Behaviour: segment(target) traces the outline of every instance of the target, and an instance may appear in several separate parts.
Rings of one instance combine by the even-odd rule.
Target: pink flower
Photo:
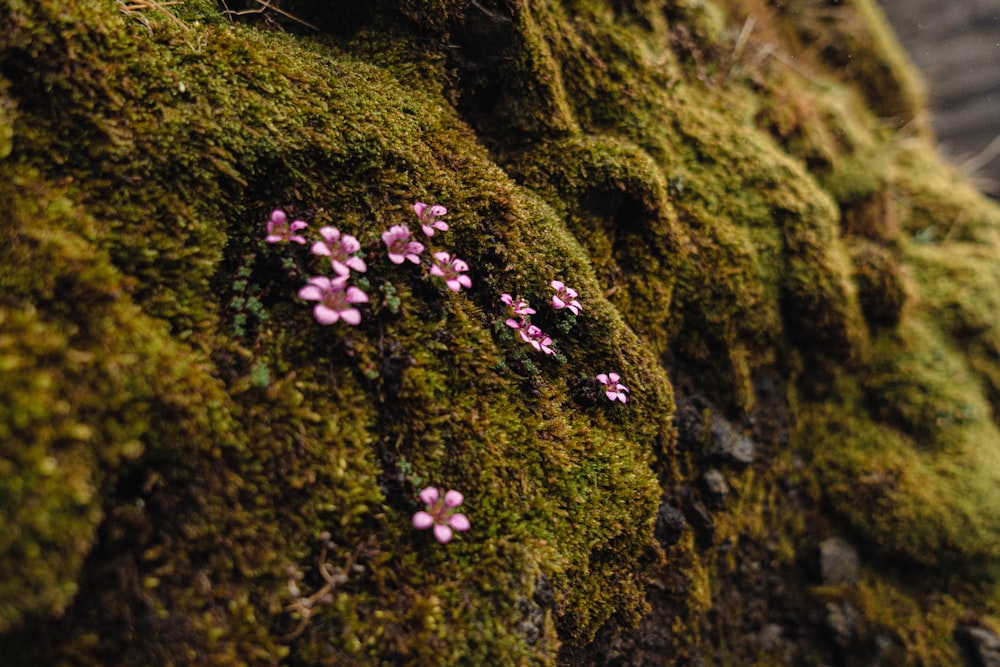
[[[264,240],[268,243],[274,243],[291,241],[300,244],[305,244],[306,240],[303,236],[292,233],[308,227],[303,220],[295,220],[289,224],[285,213],[281,210],[276,209],[270,214],[270,218],[266,224],[267,234]]]
[[[445,221],[434,219],[446,214],[447,210],[444,206],[436,205],[428,206],[422,202],[417,202],[412,206],[419,219],[422,229],[426,236],[431,237],[435,234],[435,230],[446,231],[450,228]]]
[[[509,318],[506,322],[508,326],[517,329],[524,327],[524,316],[535,314],[536,311],[530,307],[527,301],[519,298],[515,301],[510,294],[505,293],[501,295],[501,301],[508,306],[508,313]]]
[[[468,272],[469,266],[462,260],[457,258],[453,258],[446,252],[438,252],[433,254],[434,262],[430,270],[431,275],[442,277],[450,290],[457,292],[463,287],[470,288],[472,284],[471,279],[463,273]]]
[[[578,293],[573,289],[565,286],[561,281],[553,280],[549,285],[556,290],[556,294],[552,296],[551,302],[553,307],[557,310],[568,308],[574,315],[578,315],[582,307],[577,299]]]
[[[419,255],[424,249],[423,244],[411,240],[411,233],[406,225],[395,225],[381,235],[386,245],[389,259],[395,264],[402,264],[405,259],[417,265],[420,261]]]
[[[624,404],[627,400],[626,392],[630,391],[627,387],[619,382],[620,377],[617,373],[603,374],[596,375],[595,379],[605,386],[605,392],[610,401],[620,400]]]
[[[523,341],[531,345],[535,349],[549,355],[556,353],[551,347],[553,341],[546,335],[536,325],[529,325],[526,329],[522,327],[524,323],[522,319],[521,327],[518,327],[518,332]]]
[[[455,509],[464,502],[464,497],[459,491],[449,490],[442,499],[438,488],[426,487],[419,494],[419,498],[426,506],[426,511],[419,511],[414,514],[412,520],[414,527],[422,530],[433,526],[433,532],[436,539],[443,544],[448,542],[452,539],[453,531],[468,531],[471,525],[467,517],[461,513],[455,513]]]
[[[332,324],[341,319],[351,325],[358,325],[361,319],[361,312],[352,304],[368,302],[369,298],[363,291],[356,287],[346,285],[346,276],[338,277],[332,280],[322,275],[308,279],[308,284],[299,290],[298,296],[305,300],[318,302],[313,311],[315,319],[321,324],[326,325]]]
[[[347,277],[352,269],[359,272],[365,272],[367,267],[364,261],[359,257],[352,255],[360,249],[360,244],[355,237],[347,234],[342,235],[338,229],[326,225],[318,231],[324,240],[315,242],[311,248],[313,254],[330,257],[333,269],[338,276]]]

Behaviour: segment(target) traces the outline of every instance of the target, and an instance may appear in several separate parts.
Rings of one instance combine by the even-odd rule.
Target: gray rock
[[[821,578],[824,584],[856,584],[858,573],[858,555],[853,546],[845,540],[839,537],[831,537],[824,540],[819,547],[819,561]]]
[[[714,505],[718,506],[723,504],[729,492],[728,484],[723,474],[719,471],[715,469],[708,469],[702,476],[702,480],[709,497],[710,502]]]
[[[687,524],[683,512],[671,504],[664,495],[657,513],[654,534],[657,540],[665,547],[673,546],[679,541]]]
[[[846,648],[855,640],[860,619],[860,613],[848,602],[831,602],[826,604],[826,623],[834,635],[834,639],[840,647]]]
[[[975,626],[959,626],[955,632],[955,638],[963,650],[963,656],[967,667],[1000,667],[1000,638],[994,633],[984,628]]]
[[[710,419],[710,434],[708,452],[709,456],[722,462],[741,467],[747,466],[753,461],[755,448],[754,443],[746,436],[738,432],[723,418],[713,414]]]
[[[779,624],[773,623],[769,623],[762,628],[757,637],[757,641],[761,648],[766,651],[773,651],[777,649],[782,641],[783,629]]]

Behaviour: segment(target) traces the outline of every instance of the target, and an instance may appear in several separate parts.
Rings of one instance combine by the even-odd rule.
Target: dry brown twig
[[[165,8],[182,4],[181,0],[170,0],[163,2],[156,0],[117,0],[123,14],[128,15],[136,14],[138,19],[146,28],[151,36],[153,31],[148,18],[143,14],[143,10],[156,10],[167,16],[174,24],[179,26],[186,31],[190,31],[190,27],[172,13]]]
[[[225,9],[223,14],[230,16],[240,16],[252,14],[261,14],[267,11],[272,11],[313,30],[319,31],[318,27],[283,10],[279,7],[272,5],[272,0],[255,0],[257,7],[248,9],[238,10],[230,10],[224,0],[221,1]]]
[[[345,562],[341,567],[335,567],[327,561],[328,551],[335,547],[328,532],[322,532],[319,537],[322,544],[318,562],[318,571],[325,583],[318,591],[308,596],[303,596],[298,584],[303,575],[295,566],[289,566],[287,587],[292,600],[283,610],[298,615],[299,621],[296,627],[289,633],[279,638],[281,642],[291,641],[300,636],[306,628],[310,619],[325,605],[333,601],[332,591],[349,580],[349,573],[363,571],[364,567],[356,562],[365,551],[367,544],[347,555]]]

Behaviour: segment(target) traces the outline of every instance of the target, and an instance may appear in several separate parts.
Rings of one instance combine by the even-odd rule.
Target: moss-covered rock
[[[926,664],[958,657],[950,634],[958,622],[989,624],[998,609],[1000,338],[992,314],[1000,289],[1000,212],[933,155],[918,85],[871,2],[555,2],[253,3],[0,0],[0,193],[9,206],[0,244],[0,652],[17,664],[606,664],[613,659],[743,661],[763,652],[781,662],[870,654],[886,635],[902,660]],[[359,325],[320,326],[297,293],[308,277],[331,269],[306,246],[264,243],[264,222],[275,207],[307,222],[310,241],[324,225],[358,237],[368,270],[350,279],[369,296]],[[473,287],[454,293],[424,265],[389,262],[380,235],[393,224],[419,229],[412,203],[447,205],[449,227],[425,244],[467,260]],[[427,485],[460,490],[472,527],[444,546],[411,524]],[[863,547],[858,584],[815,588],[810,555],[827,531],[849,532]],[[531,302],[533,323],[554,340],[551,356],[526,344],[508,324],[503,292]],[[713,423],[753,441],[750,469],[712,453]],[[817,618],[828,603],[858,615],[850,643],[836,645]],[[548,306],[554,278],[578,289],[584,310],[575,316]],[[617,372],[630,391],[627,403],[609,402],[594,375]],[[776,613],[792,628],[763,648],[757,632]]]

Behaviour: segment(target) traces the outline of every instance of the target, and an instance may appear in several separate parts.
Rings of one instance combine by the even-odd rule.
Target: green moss
[[[323,29],[269,30],[275,11],[233,24],[209,1],[127,10],[118,3],[0,0],[0,190],[10,223],[0,231],[0,465],[0,619],[0,652],[22,663],[555,664],[641,619],[651,601],[676,613],[666,651],[694,656],[708,639],[701,626],[715,586],[730,581],[742,550],[778,531],[780,567],[791,567],[814,522],[846,521],[880,558],[902,556],[929,569],[928,586],[899,581],[884,609],[857,602],[873,625],[903,618],[913,652],[934,658],[951,605],[929,626],[914,625],[912,611],[939,594],[996,614],[996,595],[970,593],[942,574],[994,581],[1000,519],[990,504],[1000,473],[996,452],[1000,338],[994,325],[998,212],[940,164],[922,138],[902,140],[876,123],[878,113],[914,118],[920,102],[868,3],[835,7],[833,26],[777,17],[759,33],[781,57],[754,71],[736,58],[735,3],[512,3],[497,11],[451,2],[352,9],[341,3],[288,3],[287,10]],[[733,483],[737,499],[715,517],[731,551],[684,536],[666,551],[652,537],[660,499],[687,498],[702,472],[695,453],[676,451],[670,370],[696,377],[697,391],[724,413],[765,423],[787,386],[793,447],[765,428],[755,469]],[[263,220],[277,206],[317,227],[332,224],[361,239],[369,269],[360,281],[371,297],[360,326],[318,326],[295,292],[321,266],[303,248],[263,245]],[[469,261],[474,288],[455,295],[411,265],[393,266],[382,253],[381,231],[413,220],[414,200],[445,204],[451,229],[428,243]],[[410,524],[424,484],[460,489],[473,527],[444,547]],[[528,299],[560,355],[537,355],[504,326],[503,291]],[[864,27],[853,84],[834,72],[845,45],[834,39],[813,59],[796,40],[823,28],[845,37]],[[775,485],[790,477],[822,501],[784,518]],[[579,289],[585,310],[575,319],[547,308],[553,278]],[[627,405],[606,402],[593,377],[618,371],[631,391]],[[647,581],[686,580],[664,605]],[[867,589],[888,586],[877,561]],[[791,451],[810,458],[807,469],[794,466]]]

